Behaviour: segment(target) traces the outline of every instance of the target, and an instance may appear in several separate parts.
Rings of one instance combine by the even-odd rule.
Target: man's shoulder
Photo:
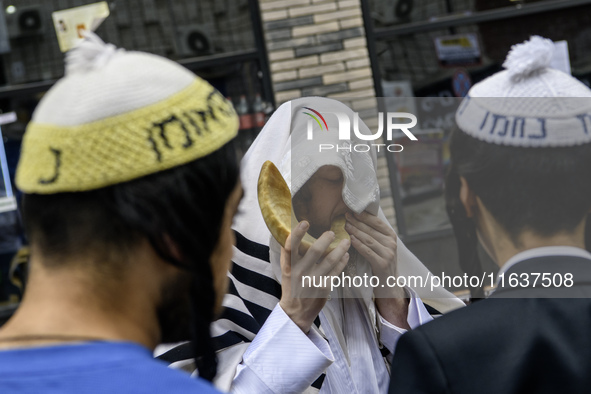
[[[0,351],[0,393],[6,388],[10,388],[10,392],[22,394],[44,392],[46,387],[52,387],[63,394],[79,392],[80,387],[91,387],[97,392],[138,393],[146,394],[153,393],[192,393],[215,394],[219,393],[210,383],[198,378],[192,378],[188,373],[168,368],[166,364],[152,358],[148,350],[137,345],[126,343],[95,343],[97,344],[20,349],[5,351]]]
[[[564,324],[568,324],[572,328],[583,328],[591,323],[591,299],[585,298],[500,298],[492,297],[474,303],[466,307],[455,310],[419,327],[405,335],[413,335],[417,333],[431,340],[441,343],[441,340],[450,340],[454,338],[461,338],[461,342],[466,343],[475,342],[510,341],[517,333],[538,331],[546,321],[553,321],[553,327],[559,331]],[[562,323],[557,325],[558,319]]]
[[[117,367],[113,365],[105,365],[101,378],[108,382],[109,378],[115,386],[120,382],[120,388],[115,387],[115,391],[123,393],[129,392],[132,393],[138,392],[147,393],[185,393],[218,394],[219,392],[211,383],[197,377],[192,377],[186,372],[170,368],[163,362],[159,360],[151,358],[145,358],[145,359],[123,364]]]
[[[504,315],[516,309],[527,309],[527,307],[519,302],[513,302],[516,300],[496,299],[485,299],[463,308],[458,309],[436,318],[434,320],[415,329],[404,335],[407,336],[420,336],[435,343],[442,343],[442,340],[446,342],[456,338],[460,338],[464,341],[472,337],[482,338],[477,333],[481,333],[491,331],[498,331],[499,325],[503,326],[512,324],[500,318]]]
[[[591,339],[587,334],[591,321],[591,299],[507,298],[489,298],[444,315],[404,335],[400,341],[420,346],[426,346],[441,363],[457,365],[467,365],[478,360],[490,364],[492,360],[496,363],[517,368],[526,360],[560,364],[565,352],[591,368],[591,359],[585,354],[581,353],[580,349],[591,349]],[[544,347],[539,344],[551,343],[554,345]],[[536,357],[543,353],[546,357]],[[533,348],[538,353],[532,354]]]
[[[540,299],[490,298],[438,318],[402,336],[398,343],[392,367],[393,385],[399,392],[416,392],[417,387],[429,386],[429,390],[435,388],[453,387],[453,392],[462,393],[516,392],[517,387],[535,388],[531,392],[558,392],[565,384],[579,387],[572,392],[583,392],[579,388],[591,383],[591,379],[586,372],[591,368],[591,339],[588,334],[588,328],[591,324],[591,299]],[[422,374],[415,375],[413,370],[423,370]],[[560,370],[560,379],[556,378],[556,372]],[[431,377],[425,382],[426,374]]]
[[[186,372],[170,368],[163,362],[156,360],[150,360],[149,364],[139,365],[134,369],[136,373],[130,374],[130,381],[136,381],[139,385],[143,385],[147,393],[159,393],[163,392],[178,393],[191,393],[218,394],[219,392],[212,384],[200,378],[192,377]]]
[[[511,334],[536,331],[546,321],[561,319],[578,329],[591,323],[591,259],[576,256],[548,255],[529,258],[514,265],[504,274],[502,283],[490,298],[476,302],[467,307],[450,312],[415,330],[427,338],[433,338],[439,342],[443,339],[449,340],[453,337],[463,337],[463,343],[478,342],[511,341]],[[554,330],[559,330],[560,324],[553,324]],[[550,286],[554,284],[559,287]]]

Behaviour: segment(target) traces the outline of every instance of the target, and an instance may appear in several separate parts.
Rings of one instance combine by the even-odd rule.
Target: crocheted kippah
[[[214,152],[236,136],[238,129],[238,118],[231,104],[208,83],[173,61],[147,53],[125,51],[103,43],[94,33],[86,33],[86,39],[77,47],[68,53],[66,59],[66,75],[51,88],[40,102],[25,132],[16,177],[16,184],[23,192],[45,194],[63,192],[87,191],[127,181],[189,162]]]
[[[513,46],[503,65],[506,69],[493,75],[472,87],[456,112],[456,121],[459,128],[466,133],[474,137],[490,143],[515,146],[533,147],[570,146],[591,142],[591,90],[578,80],[567,74],[548,67],[554,53],[554,45],[552,41],[538,36],[534,36],[524,43]]]

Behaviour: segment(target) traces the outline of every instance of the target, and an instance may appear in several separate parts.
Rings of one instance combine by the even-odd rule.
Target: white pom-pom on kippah
[[[513,80],[519,80],[528,77],[537,73],[550,65],[555,50],[554,43],[549,39],[538,36],[532,36],[529,40],[519,44],[513,45],[503,65],[507,70]]]
[[[87,72],[91,70],[101,68],[113,58],[117,53],[124,52],[124,49],[119,49],[114,45],[105,43],[93,32],[85,30],[82,34],[84,38],[78,45],[66,54],[66,75],[81,72]]]
[[[494,144],[524,147],[547,147],[572,146],[591,142],[591,90],[580,81],[568,74],[551,67],[551,62],[555,49],[553,41],[535,35],[527,41],[513,46],[504,64],[505,69],[473,85],[456,113],[456,123],[463,132],[483,141]]]
[[[160,102],[190,86],[196,79],[195,74],[174,61],[148,53],[119,49],[111,44],[105,44],[95,33],[85,32],[85,39],[66,54],[66,75],[46,95],[47,99],[38,105],[33,115],[33,120],[39,123],[67,126],[81,125],[129,112]]]

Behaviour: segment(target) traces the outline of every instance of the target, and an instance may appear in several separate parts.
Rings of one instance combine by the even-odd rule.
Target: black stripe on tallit
[[[313,322],[314,326],[319,330],[321,330],[321,322],[319,318],[319,316],[317,316],[315,320]],[[324,339],[327,343],[329,343],[328,339],[323,335]]]
[[[319,390],[320,390],[323,383],[326,377],[325,373],[322,373],[319,378],[314,381],[311,386]]]
[[[158,359],[170,363],[190,359],[194,357],[194,351],[191,342],[188,342],[183,344],[179,345],[156,357]]]
[[[313,322],[314,325],[318,328],[320,328],[321,323],[318,315]]]
[[[319,378],[314,381],[311,386],[319,390],[320,390],[324,381],[326,377],[326,373],[322,373],[319,377]],[[313,323],[320,331],[321,322],[319,316],[317,316]],[[324,338],[327,342],[328,342],[328,339]]]
[[[272,311],[262,306],[249,301],[242,298],[238,292],[233,282],[229,280],[228,293],[236,296],[241,299],[245,306],[257,322],[262,326]]]
[[[234,231],[236,238],[236,247],[241,251],[246,254],[261,260],[268,262],[270,262],[269,251],[269,246],[257,243],[248,239],[234,229]]]
[[[239,326],[255,334],[256,335],[260,328],[260,326],[253,317],[245,313],[238,310],[232,308],[226,307],[222,313],[219,319],[225,319],[229,320],[233,322]]]
[[[281,299],[281,285],[275,280],[251,270],[244,268],[233,262],[231,272],[235,279],[244,284],[266,293],[278,299]]]
[[[441,315],[443,314],[434,308],[424,303],[423,304],[430,315]]]
[[[219,350],[224,349],[239,343],[243,342],[247,343],[251,342],[247,338],[236,332],[232,331],[229,331],[221,335],[212,339],[213,341],[214,349]]]
[[[158,359],[170,363],[187,360],[193,358],[194,352],[191,342],[188,342],[183,344],[179,345],[156,357]],[[213,345],[216,350],[224,349],[242,342],[250,342],[247,338],[236,332],[229,331],[221,335],[212,339]]]

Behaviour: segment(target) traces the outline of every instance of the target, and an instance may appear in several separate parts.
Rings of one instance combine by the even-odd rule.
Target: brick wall
[[[359,0],[261,0],[260,5],[276,100],[278,104],[294,98],[313,95],[320,96],[341,96],[374,97],[372,74],[367,49],[361,9]]]
[[[373,131],[377,128],[377,105],[369,56],[368,52],[360,0],[259,0],[275,98],[277,105],[292,99],[307,96],[318,96],[336,98],[353,108]],[[381,205],[389,221],[395,226],[395,215],[385,155],[380,154],[378,158],[378,180],[380,184],[382,198]]]

